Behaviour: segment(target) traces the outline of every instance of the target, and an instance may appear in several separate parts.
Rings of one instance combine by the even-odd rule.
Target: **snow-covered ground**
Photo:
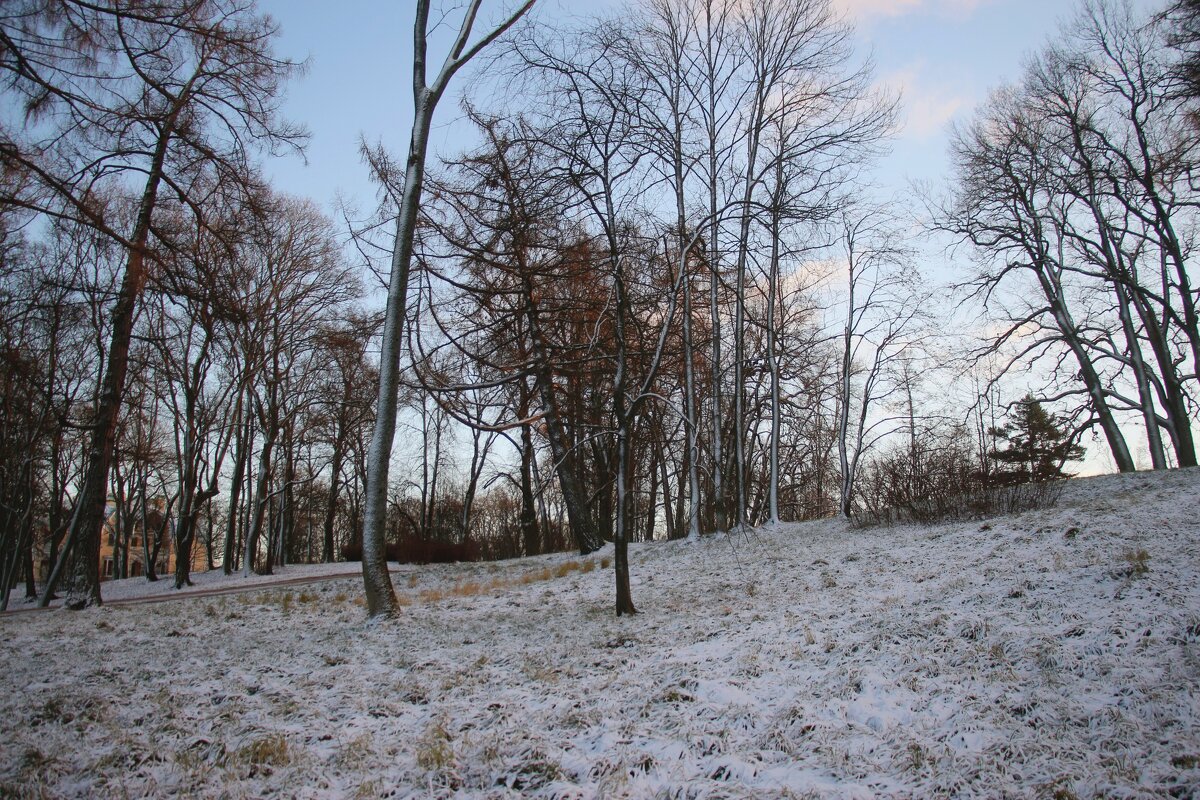
[[[1200,470],[1073,481],[1056,508],[979,523],[853,530],[834,520],[688,544],[651,544],[632,548],[635,618],[613,618],[611,569],[574,569],[567,555],[485,565],[433,566],[396,577],[408,604],[398,622],[367,625],[357,578],[165,603],[0,617],[0,666],[7,689],[0,701],[0,796],[95,797],[808,797],[1191,797],[1200,783]]]
[[[101,587],[102,600],[119,603],[150,601],[216,592],[236,591],[299,580],[321,580],[336,577],[361,576],[361,565],[357,563],[338,562],[328,564],[294,565],[278,568],[275,574],[243,576],[240,572],[226,576],[221,569],[191,573],[192,585],[175,590],[173,573],[162,576],[153,584],[142,577],[104,582]],[[10,610],[19,611],[30,610],[30,605],[22,603],[22,588],[17,588],[10,601]],[[49,604],[55,608],[60,607],[64,600],[60,597]]]

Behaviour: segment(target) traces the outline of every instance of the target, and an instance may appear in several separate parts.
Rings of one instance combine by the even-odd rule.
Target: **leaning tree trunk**
[[[1130,303],[1130,290],[1119,283],[1113,283],[1117,299],[1119,316],[1126,341],[1129,357],[1142,410],[1143,420],[1146,428],[1147,444],[1154,471],[1167,468],[1167,463],[1152,390],[1137,331],[1133,324],[1129,307]]]
[[[1197,466],[1197,458],[1191,428],[1191,419],[1188,413],[1186,394],[1169,348],[1156,321],[1146,326],[1153,352],[1159,365],[1163,404],[1170,424],[1168,430],[1176,456],[1176,461],[1180,467]]]
[[[429,132],[437,99],[425,86],[415,86],[414,117],[403,192],[397,217],[390,281],[381,346],[376,417],[368,455],[362,562],[364,585],[369,617],[398,616],[399,607],[386,562],[385,542],[388,478],[395,434],[399,386],[400,360],[416,219],[422,191]],[[419,33],[423,35],[423,26],[418,22]]]
[[[394,245],[380,354],[377,410],[368,457],[362,564],[368,615],[373,618],[398,615],[399,607],[386,562],[385,541],[388,480],[396,423],[399,383],[399,367],[416,221],[422,193],[429,134],[434,111],[450,80],[462,66],[516,23],[532,6],[535,0],[526,0],[476,43],[467,47],[481,0],[471,0],[465,12],[455,43],[441,70],[431,84],[425,84],[430,0],[417,0],[414,18],[413,79],[414,112],[404,184],[396,221]]]
[[[1124,437],[1114,418],[1098,373],[1074,323],[1056,291],[1056,282],[1041,269],[1037,273],[1058,326],[1069,348],[1075,356],[1080,368],[1080,373],[1091,401],[1092,410],[1096,415],[1108,442],[1111,453],[1120,472],[1134,472],[1136,468]]]
[[[133,327],[138,303],[146,278],[145,247],[148,239],[150,219],[158,186],[162,160],[160,154],[142,202],[128,259],[112,315],[112,330],[100,395],[92,428],[88,456],[72,522],[68,529],[62,553],[47,585],[41,604],[45,606],[64,570],[69,571],[70,579],[65,606],[75,610],[102,604],[99,577],[99,559],[102,530],[106,519],[107,481],[113,457],[116,427],[126,380]]]
[[[101,604],[99,577],[99,555],[102,529],[106,519],[107,484],[114,451],[116,429],[128,370],[129,354],[137,308],[147,276],[146,253],[152,217],[163,172],[168,147],[177,118],[187,98],[180,95],[165,119],[152,157],[130,240],[124,273],[113,308],[110,339],[96,412],[92,423],[89,450],[74,514],[65,538],[63,552],[49,579],[40,605],[45,607],[70,559],[70,582],[65,603],[67,608],[78,609]]]

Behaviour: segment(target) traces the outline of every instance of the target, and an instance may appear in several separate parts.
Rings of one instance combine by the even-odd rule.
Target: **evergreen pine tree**
[[[1010,421],[1001,428],[993,428],[991,434],[1008,445],[1003,449],[993,449],[989,456],[1001,465],[995,476],[998,483],[1046,482],[1071,476],[1062,469],[1067,462],[1080,460],[1084,454],[1084,448],[1075,442],[1063,419],[1046,411],[1031,395],[1027,394],[1010,412]]]

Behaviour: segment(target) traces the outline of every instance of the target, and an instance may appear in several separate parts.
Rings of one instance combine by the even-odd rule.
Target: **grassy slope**
[[[0,796],[381,796],[711,796],[1189,796],[1200,784],[1200,470],[1082,480],[1071,484],[1057,508],[981,523],[852,531],[833,521],[703,541],[633,547],[634,600],[643,614],[622,620],[611,617],[612,571],[561,568],[566,556],[484,565],[430,567],[400,590],[412,601],[399,624],[365,625],[355,580],[147,606],[0,618],[0,671],[5,677],[0,744]]]

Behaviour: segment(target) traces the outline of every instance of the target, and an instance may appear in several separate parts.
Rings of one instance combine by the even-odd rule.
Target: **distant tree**
[[[891,414],[878,415],[876,407],[906,391],[904,381],[891,380],[889,374],[897,372],[899,365],[913,362],[920,348],[921,306],[929,299],[916,288],[918,276],[907,261],[909,255],[901,243],[899,231],[881,208],[847,208],[842,211],[838,234],[846,268],[845,321],[841,334],[840,365],[837,376],[837,443],[841,481],[840,504],[841,514],[848,519],[853,513],[856,475],[863,456],[878,442],[899,430],[901,418]]]
[[[281,510],[287,511],[298,481],[294,474],[297,423],[315,402],[314,395],[323,381],[325,330],[349,309],[348,304],[356,300],[359,288],[351,272],[340,259],[331,222],[310,202],[280,195],[262,203],[270,211],[254,229],[253,244],[243,256],[244,273],[236,313],[246,323],[239,335],[249,339],[248,352],[254,353],[260,365],[247,397],[261,438],[252,494],[253,498],[243,550],[242,572],[245,577],[255,570],[270,575],[281,538],[292,527],[279,519]]]
[[[992,450],[992,459],[1006,466],[997,471],[996,480],[1001,483],[1043,482],[1071,476],[1062,470],[1067,461],[1077,461],[1084,456],[1084,448],[1076,443],[1075,436],[1059,417],[1048,412],[1028,393],[1013,409],[1008,424],[992,430],[993,436],[1007,444],[1006,448]]]
[[[370,389],[377,379],[373,365],[369,364],[368,349],[378,322],[375,318],[353,313],[348,320],[329,323],[323,332],[320,358],[325,364],[321,381],[319,417],[322,436],[329,449],[330,474],[323,525],[322,561],[333,562],[336,556],[335,530],[342,499],[342,486],[353,489],[354,477],[347,478],[345,472],[352,467],[354,436],[373,422],[373,408],[369,400]]]

